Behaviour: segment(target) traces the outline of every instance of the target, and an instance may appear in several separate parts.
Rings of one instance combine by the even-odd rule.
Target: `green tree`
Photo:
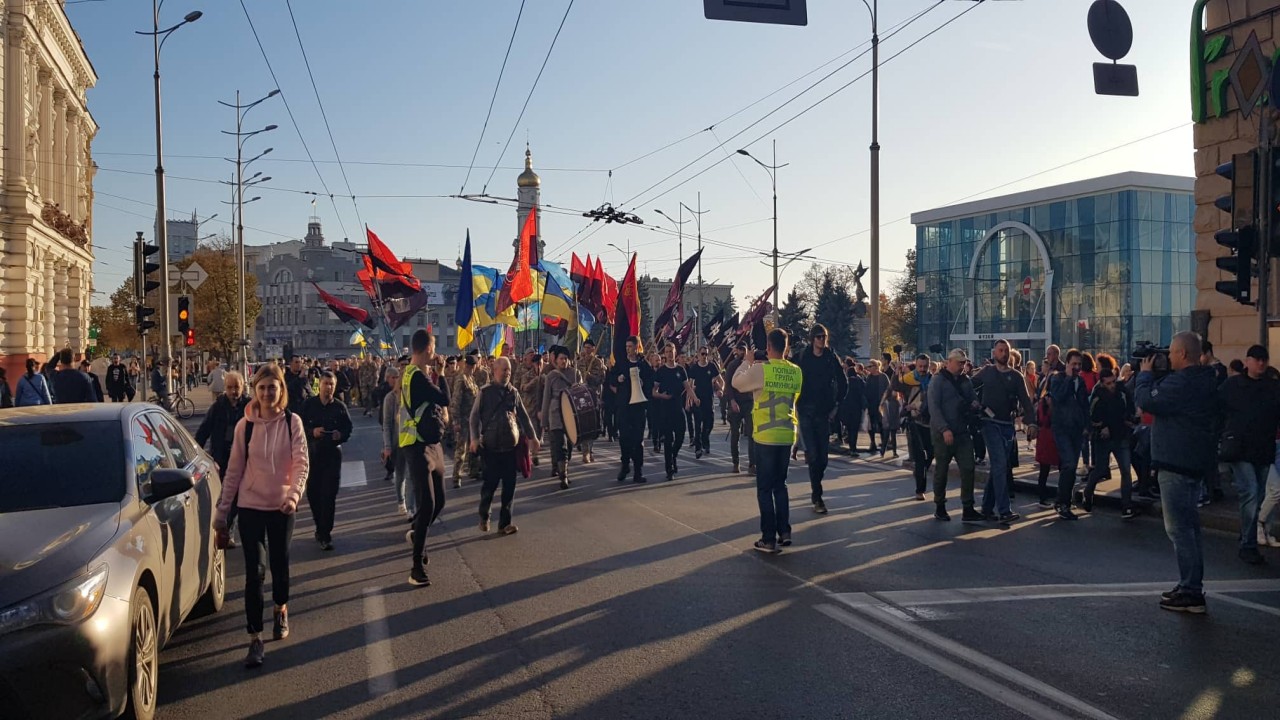
[[[817,298],[815,305],[814,320],[827,328],[829,337],[827,345],[840,354],[850,353],[856,341],[853,323],[853,295],[846,284],[842,281],[838,269],[829,267],[818,287]]]
[[[124,353],[141,351],[141,342],[136,330],[135,303],[135,292],[133,279],[129,277],[110,295],[109,304],[104,306],[94,306],[90,308],[90,323],[99,328],[97,355],[101,355],[116,351]]]
[[[892,282],[887,300],[887,307],[882,303],[882,331],[887,347],[895,343],[888,342],[890,335],[896,336],[899,342],[909,349],[916,348],[918,341],[917,288],[917,256],[914,248],[908,248],[906,255],[906,265],[905,272]]]
[[[178,264],[184,270],[194,261],[207,272],[208,277],[192,296],[192,325],[195,331],[197,349],[211,352],[222,357],[230,357],[237,348],[240,340],[239,319],[239,289],[233,243],[224,235],[197,249],[191,257]],[[257,278],[246,272],[244,280],[246,326],[250,335],[261,310],[261,302],[257,295]]]
[[[808,309],[808,304],[797,289],[793,288],[787,295],[778,315],[778,326],[787,332],[793,339],[793,343],[805,337],[812,322]]]

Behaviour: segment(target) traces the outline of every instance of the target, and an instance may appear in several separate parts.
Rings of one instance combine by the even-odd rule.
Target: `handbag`
[[[1229,463],[1242,461],[1244,458],[1245,450],[1243,440],[1236,431],[1228,430],[1222,433],[1220,437],[1218,452],[1218,457],[1219,461]]]

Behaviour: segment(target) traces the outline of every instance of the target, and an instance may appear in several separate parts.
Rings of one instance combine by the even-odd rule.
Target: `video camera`
[[[1150,357],[1154,358],[1152,373],[1157,378],[1162,377],[1170,372],[1169,351],[1169,346],[1158,346],[1148,341],[1138,341],[1131,355],[1130,365],[1134,372],[1138,373],[1142,361]]]

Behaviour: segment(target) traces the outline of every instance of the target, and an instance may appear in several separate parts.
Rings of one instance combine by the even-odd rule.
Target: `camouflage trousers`
[[[454,449],[453,479],[457,480],[464,476],[473,479],[480,479],[481,465],[479,455],[469,455],[469,448],[470,435],[468,426],[461,426],[460,430],[456,433]]]

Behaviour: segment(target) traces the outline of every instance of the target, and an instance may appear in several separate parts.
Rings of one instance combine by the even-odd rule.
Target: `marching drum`
[[[589,387],[584,384],[577,384],[564,391],[560,398],[563,422],[570,441],[575,444],[582,440],[594,440],[602,434],[602,418],[599,400]]]

